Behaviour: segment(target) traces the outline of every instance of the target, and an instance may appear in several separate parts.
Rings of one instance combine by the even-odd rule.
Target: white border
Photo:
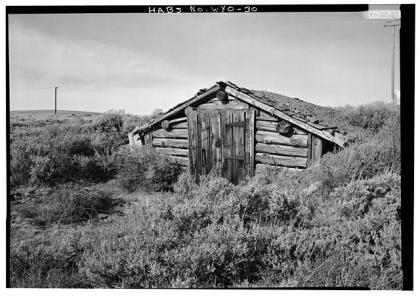
[[[1,220],[4,224],[0,232],[1,243],[0,248],[0,296],[5,297],[24,297],[28,296],[35,297],[72,297],[82,295],[95,295],[102,298],[115,296],[138,297],[139,295],[149,297],[159,297],[167,295],[186,298],[199,296],[203,298],[218,296],[241,297],[251,297],[264,295],[266,297],[285,297],[307,295],[318,297],[345,297],[362,296],[392,297],[396,295],[406,297],[413,297],[420,284],[418,273],[419,259],[414,255],[414,285],[415,291],[411,292],[389,291],[326,291],[290,290],[286,291],[278,290],[104,290],[100,289],[94,290],[87,290],[75,289],[71,290],[39,289],[5,289],[5,281],[6,231],[5,227],[6,219],[6,148],[5,144],[6,136],[5,102],[1,104],[0,123],[0,138],[2,146],[0,146],[0,163],[1,167],[0,178],[0,188],[2,196]],[[5,6],[25,5],[174,5],[191,4],[200,5],[211,4],[263,4],[347,4],[350,2],[340,1],[301,1],[297,2],[285,1],[256,0],[252,1],[230,0],[210,0],[182,1],[178,0],[170,1],[129,1],[125,0],[117,1],[102,0],[102,1],[83,0],[63,1],[39,1],[5,0],[0,4],[2,9],[2,19],[0,23],[0,37],[3,45],[0,49],[1,62],[3,66],[0,79],[2,83],[1,93],[5,96]],[[415,127],[415,177],[417,177],[419,165],[418,147],[419,149],[420,123],[416,120]],[[381,0],[379,1],[367,1],[371,4],[404,4],[414,3],[414,1],[398,1]],[[418,243],[420,225],[419,218],[415,214],[414,225],[415,229],[414,244]],[[367,0],[351,1],[351,4],[366,4]],[[419,193],[419,184],[415,182],[415,198]],[[419,215],[419,204],[415,203],[414,213]],[[420,112],[416,107],[415,119],[420,119]],[[418,62],[419,58],[416,54],[416,72],[418,75]],[[418,39],[419,26],[416,22],[416,39]],[[416,6],[416,18],[419,19],[419,10]],[[416,79],[416,87],[419,79],[417,74]]]

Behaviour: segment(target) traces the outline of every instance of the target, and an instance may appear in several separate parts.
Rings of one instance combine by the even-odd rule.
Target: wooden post
[[[56,86],[54,87],[55,91],[55,116],[57,113],[57,91],[58,87]]]
[[[307,167],[309,167],[312,163],[312,134],[310,133],[308,133],[308,146],[307,163]]]

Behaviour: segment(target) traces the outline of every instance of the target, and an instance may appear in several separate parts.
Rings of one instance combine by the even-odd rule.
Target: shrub
[[[95,151],[91,141],[90,138],[84,135],[74,135],[70,134],[65,137],[61,146],[62,146],[63,151],[68,155],[72,156],[73,155],[93,156],[95,153]]]
[[[181,173],[181,168],[171,162],[170,157],[167,156],[158,152],[152,148],[143,147],[141,148],[136,148],[133,152],[126,149],[121,151],[117,159],[119,165],[117,179],[123,188],[129,191],[135,191],[140,186],[144,187],[146,190],[157,191],[167,191],[173,189],[173,184]]]
[[[72,158],[65,154],[57,151],[52,151],[49,155],[44,157],[36,156],[34,159],[34,165],[31,170],[31,182],[37,184],[42,184],[55,185],[60,183],[64,183],[70,181],[79,174],[79,170],[78,165]]]
[[[104,156],[96,155],[92,157],[80,156],[75,156],[73,157],[79,169],[78,178],[81,179],[93,182],[103,182],[107,181],[115,177],[117,171],[114,159],[114,156]]]
[[[102,114],[98,117],[97,117],[93,125],[95,129],[100,131],[103,132],[119,132],[123,126],[124,121],[123,118],[124,112],[122,111],[111,111]]]
[[[51,232],[44,231],[42,235],[33,231],[26,231],[17,239],[12,240],[10,246],[10,279],[11,287],[26,288],[88,288],[92,286],[86,282],[86,278],[78,272],[78,263],[80,259],[82,251],[78,244],[80,237],[80,232],[72,229],[65,229],[60,231],[54,230]]]
[[[10,159],[10,181],[11,189],[28,183],[30,179],[31,175],[32,160],[27,152],[20,148],[11,146]]]
[[[83,187],[72,185],[67,185],[56,189],[50,188],[33,188],[28,192],[23,194],[20,204],[16,208],[17,212],[23,216],[30,219],[36,224],[42,226],[54,223],[61,223],[65,224],[85,222],[90,219],[96,218],[98,214],[112,212],[113,207],[120,201],[113,198],[113,194],[109,192],[101,190],[95,187]]]
[[[388,118],[393,117],[399,114],[398,108],[393,105],[382,103],[384,102],[377,102],[372,104],[364,105],[357,107],[347,107],[342,110],[344,120],[350,124],[354,126],[362,128],[370,131],[375,133],[379,131],[385,124]]]

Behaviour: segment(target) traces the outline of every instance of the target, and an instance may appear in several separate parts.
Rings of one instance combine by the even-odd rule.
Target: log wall
[[[144,136],[145,144],[155,147],[157,151],[169,156],[170,156],[174,163],[180,165],[185,168],[189,166],[188,149],[188,136],[187,121],[186,117],[174,119],[165,124],[166,129],[162,128],[157,128],[153,130]]]
[[[256,127],[255,142],[255,155],[256,167],[260,168],[264,165],[277,166],[281,166],[293,168],[306,168],[308,160],[308,134],[295,126],[288,122],[269,115],[265,113],[261,113],[256,119],[255,129]]]
[[[255,151],[250,157],[256,169],[265,166],[280,166],[297,169],[302,169],[319,160],[324,153],[331,150],[323,140],[305,131],[288,122],[253,108],[237,100],[230,98],[228,102],[223,102],[215,98],[207,102],[198,106],[196,110],[241,109],[253,109],[257,115],[253,124],[249,129],[253,131],[255,147],[246,149],[247,152]],[[188,130],[187,117],[173,119],[161,125],[163,127],[157,127],[144,135],[142,139],[144,145],[155,147],[157,151],[161,152],[172,157],[175,163],[179,164],[185,167],[189,167],[189,153]]]

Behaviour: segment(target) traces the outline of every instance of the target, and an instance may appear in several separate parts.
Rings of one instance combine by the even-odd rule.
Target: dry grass
[[[103,160],[108,162],[106,168],[111,168],[122,137],[135,121],[119,114],[101,116],[95,119],[71,118],[49,121],[31,116],[22,120],[16,116],[11,125],[13,158],[19,161],[12,165],[13,187],[11,201],[11,283],[13,287],[99,287],[122,288],[181,287],[364,287],[375,289],[400,289],[402,285],[400,212],[401,200],[399,115],[385,106],[334,111],[359,133],[356,142],[341,152],[326,155],[319,164],[299,173],[280,172],[264,172],[235,186],[221,177],[203,176],[197,186],[188,174],[182,174],[174,185],[158,175],[151,180],[162,189],[174,192],[146,192],[141,178],[132,182],[143,186],[126,193],[112,174],[95,181],[98,171],[88,171],[86,166],[80,168],[84,176],[67,177],[58,158],[57,165],[41,166],[37,158],[51,157],[51,148],[47,140],[52,137],[63,143],[74,145],[70,151],[56,150],[72,162]],[[119,163],[115,173],[127,177],[136,170]],[[99,134],[103,140],[94,144],[104,149],[92,151],[86,139],[94,140]],[[58,183],[50,184],[48,179],[33,180],[35,169]],[[65,184],[55,178],[50,173],[58,173],[71,181]],[[148,157],[147,161],[159,169],[167,167]],[[64,128],[69,133],[65,139],[60,136]],[[381,115],[374,121],[365,115]],[[352,122],[363,125],[356,129]]]

